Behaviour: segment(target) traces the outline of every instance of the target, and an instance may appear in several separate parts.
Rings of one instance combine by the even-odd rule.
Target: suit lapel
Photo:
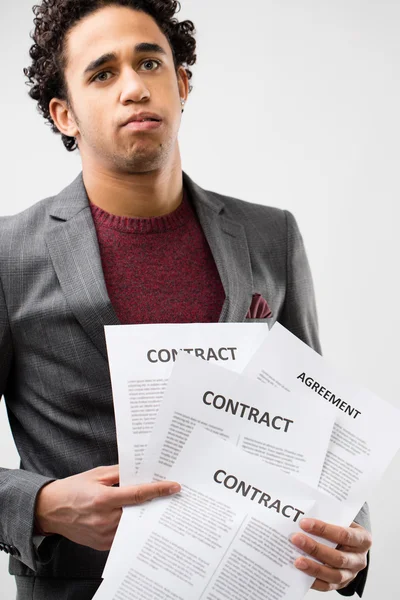
[[[239,223],[228,219],[224,214],[224,204],[216,194],[204,190],[183,173],[184,185],[189,191],[200,222],[214,258],[225,292],[225,300],[220,317],[219,322],[243,322],[250,307],[253,293],[253,281],[249,251],[244,227]]]
[[[88,200],[81,173],[75,180],[56,197],[51,212],[51,227],[46,236],[46,243],[61,287],[69,306],[76,318],[103,356],[107,358],[104,330],[104,325],[121,324],[110,302],[105,284],[96,232],[92,218]]]

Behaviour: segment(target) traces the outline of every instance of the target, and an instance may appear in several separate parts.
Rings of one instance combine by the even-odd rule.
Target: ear
[[[189,81],[186,70],[182,65],[178,69],[177,73],[178,77],[178,85],[180,97],[186,101],[188,97],[189,93]]]
[[[70,137],[76,137],[79,133],[79,129],[78,127],[71,109],[68,105],[66,101],[54,98],[50,101],[49,108],[50,114],[58,130],[63,134]]]

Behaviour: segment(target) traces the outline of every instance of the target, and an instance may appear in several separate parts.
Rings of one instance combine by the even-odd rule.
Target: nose
[[[122,79],[122,87],[120,99],[123,104],[131,102],[140,102],[150,98],[150,92],[139,74],[134,69],[130,68],[124,72]]]

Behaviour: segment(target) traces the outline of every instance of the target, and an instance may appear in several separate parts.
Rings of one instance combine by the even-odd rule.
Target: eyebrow
[[[88,74],[93,72],[107,63],[112,61],[117,60],[117,54],[113,52],[103,54],[103,55],[98,58],[90,62],[86,68],[83,74],[84,76]],[[134,53],[138,54],[149,53],[154,53],[162,55],[167,56],[167,52],[159,45],[155,43],[142,42],[138,44],[134,47]]]

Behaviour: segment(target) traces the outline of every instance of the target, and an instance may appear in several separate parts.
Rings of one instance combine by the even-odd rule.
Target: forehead
[[[79,21],[69,32],[66,39],[66,47],[68,60],[67,69],[75,72],[84,68],[88,63],[104,53],[123,51],[129,48],[132,53],[135,45],[143,42],[158,43],[172,59],[172,52],[167,39],[152,17],[145,13],[127,7],[112,5],[101,9]]]

